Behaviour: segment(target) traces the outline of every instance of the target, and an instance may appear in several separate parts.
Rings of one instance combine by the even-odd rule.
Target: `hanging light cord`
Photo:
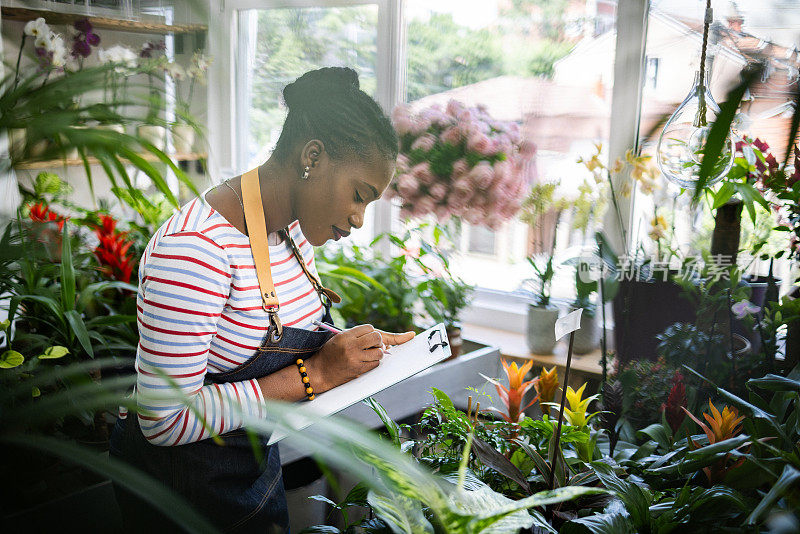
[[[713,20],[713,10],[711,6],[711,0],[707,0],[704,21],[703,39],[702,43],[698,90],[699,105],[697,115],[695,122],[695,127],[707,126],[706,114],[707,108],[705,98],[705,67],[707,51],[708,37],[709,29],[710,25]]]

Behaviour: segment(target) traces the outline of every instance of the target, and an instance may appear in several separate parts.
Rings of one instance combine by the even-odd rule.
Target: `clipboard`
[[[313,416],[326,416],[335,414],[369,397],[426,369],[450,356],[451,352],[444,324],[440,323],[435,326],[415,336],[411,341],[391,347],[391,353],[384,356],[378,367],[344,384],[318,395],[311,401],[303,403],[303,411]],[[298,417],[285,423],[294,431],[300,431],[314,423],[311,419]],[[269,438],[268,446],[276,443],[288,435],[283,429],[276,429]]]

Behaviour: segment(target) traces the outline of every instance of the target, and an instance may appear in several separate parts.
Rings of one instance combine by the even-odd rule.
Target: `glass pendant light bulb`
[[[686,189],[694,189],[699,177],[700,166],[711,126],[716,119],[720,109],[714,100],[707,86],[700,90],[699,70],[692,88],[686,98],[671,116],[665,125],[658,142],[657,153],[657,163],[663,175],[670,181]],[[705,186],[714,185],[725,176],[732,166],[734,154],[730,134],[726,140],[719,158]],[[705,113],[701,109],[701,93],[705,104]],[[711,79],[707,74],[705,80]]]

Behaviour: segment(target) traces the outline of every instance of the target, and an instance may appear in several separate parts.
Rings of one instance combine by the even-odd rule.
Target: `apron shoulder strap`
[[[266,222],[262,204],[260,186],[258,178],[258,168],[243,173],[241,180],[242,198],[246,225],[248,230],[249,240],[262,299],[262,307],[268,313],[273,330],[273,341],[278,341],[282,336],[283,329],[278,316],[280,305],[275,289],[271,273]]]

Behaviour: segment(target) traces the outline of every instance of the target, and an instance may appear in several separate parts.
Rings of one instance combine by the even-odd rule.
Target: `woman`
[[[317,279],[312,247],[347,236],[353,228],[362,227],[366,205],[381,196],[392,176],[399,143],[389,120],[374,100],[361,90],[355,71],[344,68],[326,68],[306,73],[282,91],[289,113],[272,157],[257,169],[229,180],[187,204],[158,230],[143,254],[139,269],[138,316],[140,340],[136,364],[140,414],[117,421],[110,451],[175,489],[218,526],[238,532],[288,531],[288,518],[277,446],[263,444],[264,460],[258,465],[242,426],[241,413],[262,416],[262,399],[299,401],[340,385],[379,365],[383,346],[410,341],[414,333],[389,334],[363,324],[334,336],[312,325],[314,320],[330,322],[331,293]],[[119,488],[118,499],[127,525],[134,530],[163,530],[170,521]],[[167,391],[177,383],[190,404],[150,399],[147,394]],[[247,221],[265,220],[269,248],[249,242],[264,225],[255,225],[249,238]],[[274,307],[262,295],[263,277],[273,279]],[[269,252],[257,277],[255,260],[262,249]],[[224,447],[207,438],[213,434],[222,435]],[[263,215],[254,216],[254,207],[263,206]]]

